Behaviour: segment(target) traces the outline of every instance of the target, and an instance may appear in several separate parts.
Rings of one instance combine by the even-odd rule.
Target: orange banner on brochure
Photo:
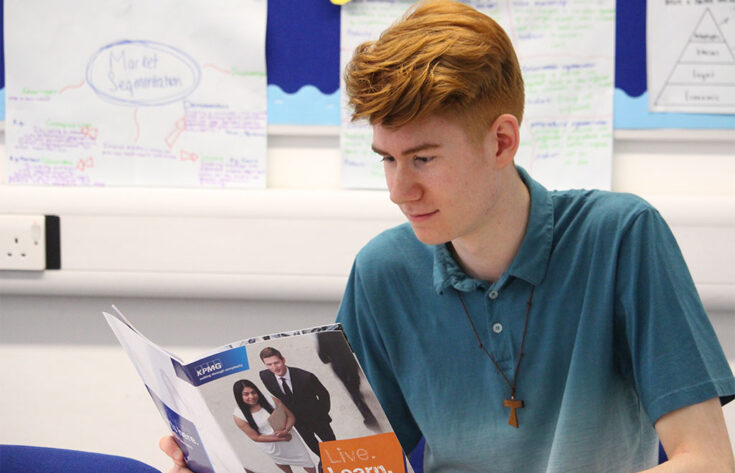
[[[406,473],[405,457],[395,434],[391,432],[351,439],[323,442],[319,444],[323,471],[325,473]]]

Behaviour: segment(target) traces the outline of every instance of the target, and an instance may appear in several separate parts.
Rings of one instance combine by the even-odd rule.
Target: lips
[[[420,222],[428,219],[437,214],[439,210],[434,210],[434,211],[422,213],[420,212],[404,212],[409,221],[414,222]]]

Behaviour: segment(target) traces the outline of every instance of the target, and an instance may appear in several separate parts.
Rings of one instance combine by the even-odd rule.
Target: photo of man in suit
[[[286,360],[276,348],[266,347],[260,353],[260,357],[267,369],[259,372],[261,380],[268,391],[274,396],[283,402],[293,413],[295,417],[295,428],[308,446],[315,454],[319,455],[319,441],[326,441],[335,440],[335,436],[330,424],[332,420],[329,415],[330,407],[330,394],[315,375],[308,371],[286,365]]]

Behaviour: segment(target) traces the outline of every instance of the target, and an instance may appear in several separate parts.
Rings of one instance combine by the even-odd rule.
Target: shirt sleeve
[[[699,297],[681,252],[670,229],[656,210],[648,208],[635,217],[623,237],[619,249],[616,291],[616,321],[622,328],[627,349],[621,350],[626,361],[621,365],[629,367],[643,405],[653,424],[663,415],[676,409],[719,396],[723,404],[732,400],[735,392],[735,382],[729,365]]]
[[[358,359],[364,372],[405,452],[410,453],[416,446],[422,435],[413,418],[403,396],[381,335],[381,327],[371,304],[370,291],[364,287],[356,261],[352,269],[338,314],[337,320],[343,327],[348,340]],[[390,316],[384,313],[379,315]]]

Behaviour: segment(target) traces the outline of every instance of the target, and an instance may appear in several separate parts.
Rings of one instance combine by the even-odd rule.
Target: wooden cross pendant
[[[514,398],[510,399],[504,399],[504,406],[511,408],[508,424],[516,428],[519,428],[517,413],[517,409],[524,407],[524,402],[521,400],[516,400]]]

